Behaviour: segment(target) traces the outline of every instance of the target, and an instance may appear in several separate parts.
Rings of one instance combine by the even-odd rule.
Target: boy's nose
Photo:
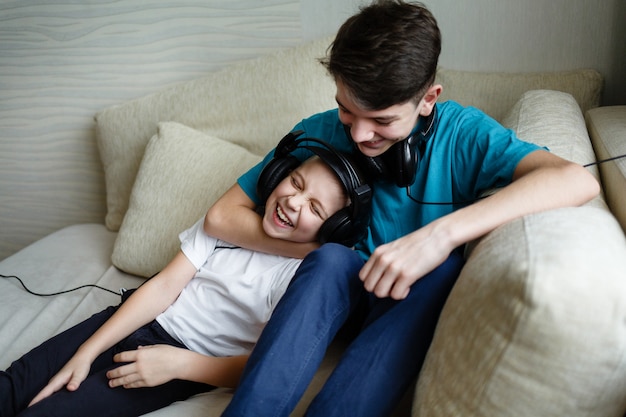
[[[350,133],[354,142],[359,143],[363,142],[370,141],[374,138],[374,131],[372,128],[371,124],[364,121],[354,120],[350,127]]]
[[[292,195],[287,199],[287,203],[289,207],[290,208],[294,210],[298,210],[306,200],[306,197],[302,194],[304,193],[296,193]]]

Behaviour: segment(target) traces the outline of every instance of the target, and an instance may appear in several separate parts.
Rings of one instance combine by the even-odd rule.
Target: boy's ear
[[[434,108],[435,104],[443,89],[442,85],[438,84],[433,84],[426,92],[423,97],[421,101],[421,105],[420,114],[422,116],[429,116]]]

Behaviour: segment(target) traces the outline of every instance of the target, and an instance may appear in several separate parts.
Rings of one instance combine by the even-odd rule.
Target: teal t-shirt
[[[505,128],[481,111],[475,108],[462,106],[457,103],[449,101],[438,104],[432,132],[421,155],[415,181],[410,187],[410,194],[413,199],[424,202],[453,204],[419,204],[408,197],[406,188],[402,188],[387,180],[376,181],[373,185],[373,194],[371,220],[367,237],[354,247],[364,259],[368,258],[377,246],[390,242],[411,232],[476,200],[485,191],[509,184],[520,160],[541,147],[519,140],[513,131]],[[335,109],[317,114],[300,122],[293,129],[305,131],[301,137],[312,137],[320,139],[345,152],[355,152],[356,148],[346,134],[338,116],[339,112]],[[262,204],[256,193],[257,179],[262,169],[273,156],[273,150],[261,162],[239,178],[238,183],[250,198],[257,204]],[[307,149],[297,149],[293,154],[303,161],[312,154]]]

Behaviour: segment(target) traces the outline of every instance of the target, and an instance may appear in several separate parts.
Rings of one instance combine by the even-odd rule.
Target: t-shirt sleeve
[[[194,266],[198,270],[202,267],[214,251],[216,246],[216,239],[206,234],[203,229],[204,217],[202,217],[192,226],[178,235],[181,242],[181,250],[184,254]]]
[[[272,158],[274,153],[273,149],[263,160],[243,174],[238,178],[237,183],[251,200],[258,206],[265,204],[266,203],[261,201],[260,197],[257,193],[257,187],[258,179],[263,169]]]
[[[471,189],[474,196],[478,195],[490,189],[502,187],[508,185],[512,180],[515,169],[521,160],[530,153],[540,149],[547,149],[519,139],[513,131],[504,127],[488,116],[477,110],[469,109],[460,119],[460,131],[464,132],[462,139],[456,142],[456,148],[453,153],[456,157],[457,163],[452,165],[459,171],[452,176],[459,181],[465,182],[465,186],[459,186],[458,189]]]

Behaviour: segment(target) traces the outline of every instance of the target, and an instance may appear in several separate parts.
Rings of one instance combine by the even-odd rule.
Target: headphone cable
[[[598,165],[615,160],[626,158],[626,154],[623,154],[597,161],[588,163],[582,166],[585,167],[589,167],[594,165]]]
[[[92,287],[98,289],[117,295],[120,295],[120,293],[94,284],[88,284],[82,285],[78,287],[66,290],[53,293],[38,293],[30,290],[20,278],[14,275],[6,275],[0,274],[0,278],[11,279],[9,278],[16,279],[27,292],[33,295],[43,297],[57,296],[58,295],[64,294],[88,287]]]
[[[410,186],[407,186],[406,189],[407,197],[417,204],[426,205],[453,205],[460,204],[458,205],[467,204],[472,204],[491,195],[491,194],[483,196],[478,197],[472,200],[454,202],[429,202],[418,200],[411,196],[410,190]],[[624,158],[626,158],[626,154],[622,154],[616,156],[593,162],[588,163],[582,166],[585,168],[595,165],[599,165],[608,162]]]

